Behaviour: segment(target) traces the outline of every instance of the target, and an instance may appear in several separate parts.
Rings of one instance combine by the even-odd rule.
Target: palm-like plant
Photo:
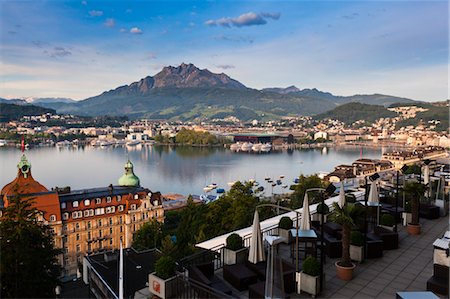
[[[411,204],[411,224],[418,225],[419,223],[419,211],[420,199],[424,196],[425,192],[425,187],[423,184],[416,182],[407,182],[404,188],[405,195],[406,194],[410,200]]]
[[[358,206],[352,203],[347,203],[341,208],[337,202],[333,202],[333,210],[330,217],[331,221],[341,225],[342,227],[342,256],[339,262],[339,265],[345,267],[352,267],[353,265],[351,261],[350,254],[350,243],[351,229],[356,226],[360,217],[364,213],[360,206]]]

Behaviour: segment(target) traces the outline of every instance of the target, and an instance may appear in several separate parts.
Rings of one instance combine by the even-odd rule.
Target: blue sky
[[[0,97],[68,97],[80,100],[157,73],[163,66],[193,63],[200,68],[207,68],[214,72],[223,72],[251,88],[296,86],[300,88],[314,88],[340,95],[381,93],[429,101],[448,99],[448,3],[444,1],[227,1],[52,1],[1,1],[0,6],[0,72],[1,80]]]

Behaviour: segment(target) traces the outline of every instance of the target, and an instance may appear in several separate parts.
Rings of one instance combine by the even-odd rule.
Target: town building
[[[68,187],[49,190],[34,179],[31,173],[31,165],[23,154],[17,168],[18,170],[17,176],[13,181],[3,187],[0,193],[0,211],[7,206],[11,197],[19,195],[24,199],[32,199],[34,207],[41,211],[40,220],[49,225],[53,229],[56,247],[63,249],[58,262],[63,267],[62,276],[67,279],[81,274],[81,267],[83,256],[91,254],[119,248],[121,240],[124,247],[131,247],[133,233],[139,229],[143,224],[153,219],[163,222],[164,218],[164,211],[160,192],[152,192],[148,189],[140,186],[140,180],[133,172],[133,165],[129,160],[125,165],[125,173],[119,180],[118,185],[88,189],[72,190]]]

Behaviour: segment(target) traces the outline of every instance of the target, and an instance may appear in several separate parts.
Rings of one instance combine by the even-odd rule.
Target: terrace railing
[[[226,299],[231,298],[235,298],[211,287],[195,280],[191,279],[182,273],[177,274],[176,286],[176,298],[184,299],[184,298],[188,299],[205,298],[205,299],[210,298],[224,298]]]

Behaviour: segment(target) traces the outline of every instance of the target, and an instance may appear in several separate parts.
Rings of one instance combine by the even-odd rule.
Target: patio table
[[[433,292],[424,292],[426,291],[420,292],[397,292],[396,294],[396,298],[399,299],[439,299],[438,295],[437,297]]]
[[[308,230],[298,230],[298,235],[297,235],[297,230],[295,229],[291,229],[290,231],[294,241],[297,236],[298,236],[298,237],[299,245],[298,243],[299,248],[297,248],[297,253],[298,255],[299,251],[305,251],[305,259],[307,255],[309,253],[316,257],[317,255],[317,236],[316,232],[312,229]],[[296,243],[295,241],[291,243],[291,256],[294,251],[294,247]]]

